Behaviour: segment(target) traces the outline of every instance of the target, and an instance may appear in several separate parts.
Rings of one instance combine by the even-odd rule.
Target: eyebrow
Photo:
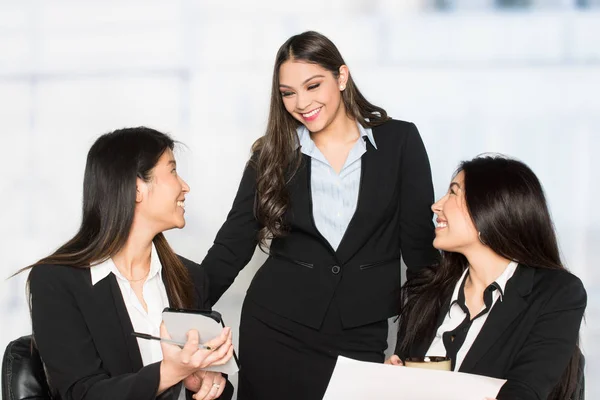
[[[171,165],[176,166],[177,164],[175,160],[174,159],[170,159],[172,160],[169,160],[168,165]]]
[[[460,187],[459,183],[455,182],[452,182],[449,187],[451,188],[455,186],[459,189],[461,189],[461,185]]]
[[[322,75],[315,75],[305,80],[302,84],[303,85],[315,78],[323,78],[326,76]],[[278,85],[281,87],[291,88],[293,87],[286,85],[282,84]]]

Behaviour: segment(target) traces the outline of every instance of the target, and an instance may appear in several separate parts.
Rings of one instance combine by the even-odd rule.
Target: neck
[[[334,121],[322,130],[318,132],[311,133],[312,140],[319,144],[325,144],[334,142],[337,143],[344,143],[350,141],[354,141],[361,136],[355,120],[349,117],[343,108],[339,110],[339,112]]]
[[[112,257],[113,261],[119,270],[127,279],[134,280],[139,279],[147,275],[150,269],[150,265],[152,245],[152,241],[155,235],[151,229],[142,229],[134,217],[134,222],[128,238],[123,248]]]
[[[499,255],[488,247],[479,244],[478,247],[468,252],[463,253],[466,257],[469,263],[468,283],[477,291],[481,291],[482,292],[502,274],[511,261],[510,260]]]

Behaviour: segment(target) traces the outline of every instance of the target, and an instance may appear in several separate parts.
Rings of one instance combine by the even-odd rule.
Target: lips
[[[301,113],[301,117],[302,116],[304,120],[309,122],[315,120],[318,116],[320,113],[322,107],[319,107],[307,113]]]

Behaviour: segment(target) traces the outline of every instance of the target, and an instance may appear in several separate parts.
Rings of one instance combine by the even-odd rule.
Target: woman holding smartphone
[[[34,341],[44,364],[52,394],[65,400],[122,399],[152,399],[156,398],[209,400],[219,398],[231,398],[233,389],[220,373],[202,371],[208,366],[224,364],[232,357],[233,349],[230,330],[226,327],[220,336],[204,344],[215,350],[199,349],[198,331],[189,331],[184,347],[133,337],[133,331],[168,338],[168,333],[161,323],[164,307],[209,309],[207,280],[203,268],[173,252],[163,234],[166,230],[185,227],[185,197],[190,188],[178,174],[173,153],[174,142],[169,136],[151,129],[141,127],[118,130],[101,136],[93,145],[88,153],[83,186],[83,215],[81,225],[75,236],[53,253],[32,265],[28,281]]]

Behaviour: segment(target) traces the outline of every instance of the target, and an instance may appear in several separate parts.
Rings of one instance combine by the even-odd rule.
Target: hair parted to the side
[[[251,148],[255,155],[249,162],[251,167],[256,168],[257,182],[257,191],[255,203],[255,213],[257,220],[263,225],[258,238],[262,249],[268,239],[285,235],[287,228],[284,222],[284,215],[288,207],[289,201],[286,185],[297,170],[301,162],[300,150],[296,148],[297,140],[296,128],[300,125],[285,109],[279,89],[279,71],[282,64],[290,60],[316,64],[331,72],[337,80],[339,73],[339,68],[346,63],[334,43],[322,34],[312,31],[308,31],[289,38],[278,50],[273,71],[271,96],[268,123],[265,135],[257,140]],[[342,93],[342,99],[347,115],[356,120],[364,127],[373,127],[381,124],[389,119],[385,110],[368,102],[359,90],[350,73],[345,89]]]
[[[532,267],[552,269],[565,269],[562,263],[554,227],[541,183],[531,169],[522,162],[500,155],[483,155],[461,163],[455,175],[463,171],[465,200],[469,214],[483,242],[495,252],[505,258]],[[442,261],[439,266],[425,269],[404,285],[401,291],[400,320],[397,351],[403,358],[416,341],[432,341],[435,335],[436,324],[445,300],[449,298],[468,263],[466,257],[459,253],[442,251]],[[577,347],[560,382],[554,389],[549,399],[567,399],[575,389],[581,351]]]
[[[123,248],[132,229],[136,199],[136,179],[139,178],[147,182],[151,181],[153,169],[165,151],[174,149],[175,141],[165,134],[145,127],[136,127],[117,130],[103,135],[97,139],[88,152],[84,176],[82,221],[78,231],[74,237],[58,248],[54,253],[23,269],[18,272],[43,264],[88,268],[110,258]],[[172,250],[163,234],[159,233],[154,237],[153,241],[163,268],[162,272],[168,296],[173,306],[178,308],[191,307],[193,289],[187,270],[179,258]]]

